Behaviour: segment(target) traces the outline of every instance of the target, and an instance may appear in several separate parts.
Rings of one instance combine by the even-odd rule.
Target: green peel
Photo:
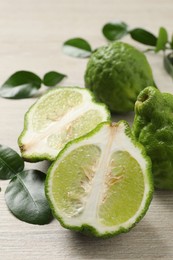
[[[135,117],[133,125],[133,132],[137,140],[144,145],[147,153],[150,157],[152,161],[152,169],[154,180],[154,184],[156,188],[160,189],[164,189],[173,190],[173,131],[173,95],[166,93],[162,93],[158,90],[153,87],[148,87],[142,91],[138,97],[135,107]]]

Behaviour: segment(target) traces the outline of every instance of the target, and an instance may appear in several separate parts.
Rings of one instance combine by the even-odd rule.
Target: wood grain
[[[172,34],[172,24],[173,4],[172,0],[152,0],[148,1],[140,0],[72,0],[44,0],[40,1],[28,0],[0,0],[0,7],[0,85],[11,74],[18,70],[31,70],[41,75],[50,70],[56,70],[68,75],[68,79],[64,80],[63,85],[84,86],[83,76],[87,60],[71,58],[62,54],[61,47],[63,42],[71,37],[79,36],[88,39],[94,48],[106,44],[101,32],[101,28],[106,21],[119,20],[126,21],[132,27],[143,27],[157,34],[159,26],[165,26]],[[0,181],[1,190],[0,195],[0,260],[35,260],[40,259],[44,260],[65,259],[167,259],[173,259],[173,192],[155,192],[149,211],[142,221],[130,232],[107,240],[102,240],[91,238],[63,229],[56,220],[46,226],[37,226],[24,223],[16,219],[9,213],[4,200],[4,192],[8,181]],[[23,115],[35,99],[21,100],[12,100],[0,99],[0,143],[7,145],[18,151],[17,138],[23,127]],[[152,66],[157,84],[162,91],[173,92],[173,83],[163,69],[161,54],[157,55],[149,54],[148,58]],[[27,163],[25,168],[35,168],[46,171],[48,164],[45,162],[32,165]],[[125,119],[132,123],[133,113],[131,115],[117,116],[114,120]],[[145,47],[137,43],[136,46],[141,49]],[[127,36],[126,41],[132,42]]]

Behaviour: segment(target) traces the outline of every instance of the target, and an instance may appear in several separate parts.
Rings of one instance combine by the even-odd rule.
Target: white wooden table
[[[84,86],[83,75],[87,61],[68,57],[63,54],[61,50],[62,43],[69,38],[78,36],[88,39],[94,48],[107,43],[100,32],[104,23],[113,20],[122,20],[126,22],[132,27],[143,27],[153,32],[157,33],[159,26],[165,26],[171,34],[173,30],[173,0],[120,0],[44,0],[40,1],[28,0],[0,0],[0,85],[4,82],[10,74],[18,70],[30,70],[42,76],[47,71],[56,70],[68,75],[68,79],[63,82],[64,85]],[[91,238],[63,229],[56,220],[46,226],[38,226],[25,223],[18,220],[9,213],[4,200],[4,192],[8,182],[0,181],[1,190],[0,195],[0,260],[31,260],[40,259],[44,260],[63,259],[166,259],[173,259],[173,192],[155,192],[149,211],[142,221],[130,232],[107,240],[102,240]],[[17,138],[23,127],[23,115],[35,99],[15,100],[0,99],[0,142],[18,151]],[[148,58],[152,66],[156,82],[162,91],[173,92],[173,82],[163,69],[161,54],[156,56],[150,54]],[[35,164],[26,164],[26,168],[35,168],[46,171],[48,165],[44,162]],[[114,120],[127,119],[130,123],[133,119],[133,114],[129,115],[116,117]],[[134,43],[137,47],[144,48],[144,46]],[[124,40],[132,42],[128,37]]]

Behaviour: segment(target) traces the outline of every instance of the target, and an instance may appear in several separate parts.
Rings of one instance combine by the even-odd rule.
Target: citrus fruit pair
[[[48,172],[46,183],[46,194],[51,207],[55,216],[64,227],[101,237],[108,237],[122,232],[126,232],[138,222],[146,212],[152,197],[152,190],[151,165],[143,147],[134,140],[129,127],[126,122],[110,123],[110,114],[104,105],[95,102],[92,95],[89,90],[77,88],[56,88],[51,90],[37,101],[26,114],[24,129],[19,139],[19,144],[24,158],[29,161],[34,161],[46,159],[51,160],[55,160]]]

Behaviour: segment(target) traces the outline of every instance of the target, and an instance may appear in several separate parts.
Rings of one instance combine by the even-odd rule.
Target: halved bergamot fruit
[[[143,147],[133,139],[129,126],[126,122],[122,121],[116,124],[102,123],[89,134],[70,143],[61,151],[55,161],[50,168],[46,180],[46,194],[51,207],[55,216],[65,228],[83,232],[89,234],[100,237],[108,237],[122,232],[126,232],[138,222],[143,217],[147,210],[151,201],[153,191],[153,187],[151,173],[151,164],[150,160],[147,156]]]
[[[59,87],[49,91],[38,100],[28,111],[25,116],[24,129],[19,138],[18,142],[23,158],[28,161],[38,161],[46,159],[50,160],[54,160],[61,149],[70,141],[84,135],[92,130],[100,123],[110,119],[110,114],[105,105],[100,103],[96,103],[91,92],[85,89],[76,87]]]

